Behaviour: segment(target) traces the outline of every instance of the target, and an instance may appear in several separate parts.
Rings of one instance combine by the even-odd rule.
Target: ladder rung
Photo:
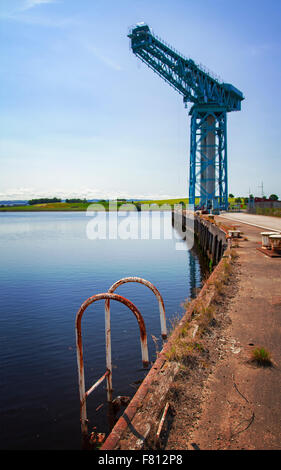
[[[110,372],[108,369],[103,376],[94,384],[92,386],[85,394],[85,398],[86,398],[97,388],[110,373]]]

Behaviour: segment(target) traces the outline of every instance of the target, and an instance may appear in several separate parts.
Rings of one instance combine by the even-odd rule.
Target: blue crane
[[[134,54],[139,58],[178,92],[182,95],[186,108],[188,102],[192,103],[189,114],[191,118],[190,163],[189,186],[189,204],[196,208],[228,210],[228,182],[227,159],[227,112],[241,110],[241,102],[244,98],[242,92],[230,84],[224,83],[201,66],[195,63],[192,59],[184,57],[151,32],[149,26],[143,23],[138,23],[130,32],[128,36],[131,40],[131,47]]]

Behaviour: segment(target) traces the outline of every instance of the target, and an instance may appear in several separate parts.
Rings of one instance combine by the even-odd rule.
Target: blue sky
[[[206,66],[226,82],[231,83],[243,92],[246,99],[242,103],[242,112],[228,114],[228,145],[229,191],[237,195],[260,194],[262,181],[265,195],[276,193],[281,197],[280,145],[281,75],[281,0],[275,0],[116,0],[0,0],[0,134],[1,138],[0,159],[0,199],[23,199],[40,196],[81,196],[91,198],[116,197],[159,198],[188,196],[190,118],[180,96],[131,52],[127,35],[131,26],[140,21],[147,22],[155,33],[185,55]]]

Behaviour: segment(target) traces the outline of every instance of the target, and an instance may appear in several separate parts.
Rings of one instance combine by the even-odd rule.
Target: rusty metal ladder
[[[146,328],[143,318],[137,307],[131,301],[124,297],[114,293],[115,289],[120,285],[129,282],[138,282],[150,288],[157,298],[159,305],[161,329],[162,338],[166,340],[167,336],[164,302],[161,295],[154,285],[148,281],[137,277],[128,277],[119,280],[111,286],[107,293],[101,293],[88,298],[80,307],[77,313],[75,323],[78,373],[80,402],[80,415],[82,439],[85,443],[88,438],[88,421],[87,416],[86,401],[89,395],[106,379],[107,383],[107,398],[108,402],[112,402],[112,372],[111,349],[110,307],[110,300],[118,301],[124,304],[132,311],[136,318],[139,326],[140,332],[141,351],[143,367],[148,367],[149,363]],[[81,323],[84,312],[90,305],[99,300],[105,300],[105,327],[106,349],[106,372],[85,392],[85,380]]]

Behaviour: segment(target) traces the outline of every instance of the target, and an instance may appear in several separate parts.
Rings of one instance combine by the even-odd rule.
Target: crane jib
[[[201,104],[206,103],[212,104],[216,103],[221,106],[225,106],[228,111],[237,111],[241,109],[241,102],[244,98],[242,92],[230,84],[221,82],[203,67],[198,65],[191,59],[186,58],[180,54],[158,37],[153,35],[148,25],[140,24],[131,30],[130,37],[132,50],[137,56],[180,93],[184,96],[184,101]]]

